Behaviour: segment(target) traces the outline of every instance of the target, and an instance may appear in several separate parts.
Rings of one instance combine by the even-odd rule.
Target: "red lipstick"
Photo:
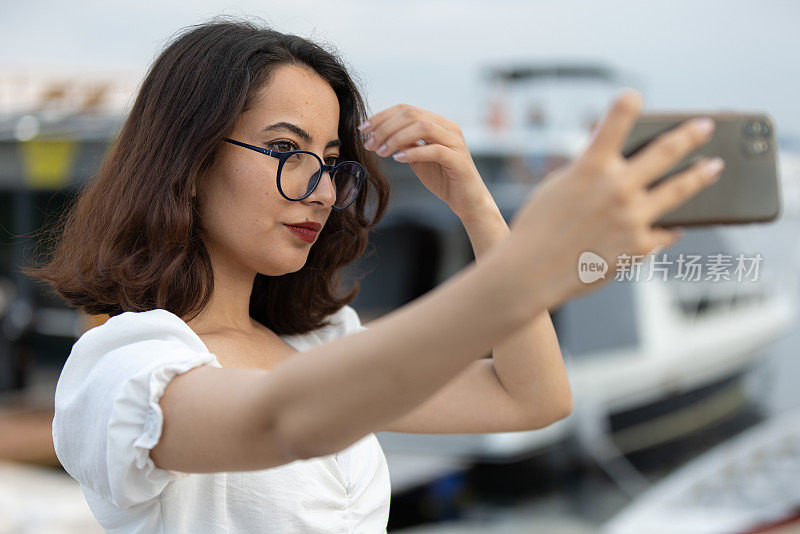
[[[301,222],[289,224],[289,226],[297,227],[306,228],[315,232],[319,232],[322,226],[321,224],[313,221],[309,221],[307,222]]]
[[[322,225],[320,223],[312,222],[301,222],[303,223],[289,224],[286,225],[294,234],[304,241],[310,243],[314,242]]]

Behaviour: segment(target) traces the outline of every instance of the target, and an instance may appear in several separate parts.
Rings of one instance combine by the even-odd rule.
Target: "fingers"
[[[713,158],[700,161],[688,169],[668,179],[651,189],[647,195],[646,210],[649,220],[654,221],[664,214],[681,205],[700,191],[714,183],[719,179],[724,168],[724,161],[720,158]]]
[[[375,150],[378,155],[387,156],[396,151],[415,144],[418,139],[423,139],[428,143],[439,143],[453,147],[463,143],[459,128],[457,124],[431,112],[405,104],[399,104],[381,112],[370,118],[366,125],[359,126],[363,132],[372,134],[363,146],[369,150]]]
[[[589,146],[584,153],[584,158],[597,162],[605,161],[614,156],[621,157],[621,152],[632,128],[639,116],[642,105],[642,97],[638,91],[630,89],[620,94],[613,103],[612,107],[597,128],[595,135]]]
[[[359,128],[363,133],[369,133],[373,131],[389,118],[399,113],[401,113],[412,119],[424,115],[434,122],[444,127],[444,128],[457,134],[461,132],[460,126],[456,123],[442,116],[420,108],[407,104],[402,103],[391,107],[376,114],[360,125]]]
[[[641,179],[640,184],[648,184],[656,180],[668,171],[684,157],[692,151],[706,143],[711,138],[714,128],[714,121],[709,118],[701,117],[686,121],[680,125],[660,135],[641,151],[628,160],[632,175]]]
[[[392,156],[398,161],[411,163],[424,162],[435,162],[440,163],[448,167],[455,167],[458,163],[458,155],[454,150],[446,146],[439,144],[430,144],[426,145],[407,148],[397,153]]]
[[[414,146],[417,140],[422,139],[428,144],[440,144],[450,147],[459,145],[459,138],[441,126],[427,120],[419,120],[409,124],[398,117],[393,117],[384,123],[385,127],[384,132],[377,132],[373,133],[374,142],[369,146],[377,146],[376,153],[380,156],[387,156],[399,150],[409,147]],[[392,128],[398,128],[386,135]]]
[[[358,127],[362,132],[367,133],[373,132],[378,127],[389,118],[398,113],[404,113],[410,116],[412,114],[418,109],[406,104],[397,104],[374,115]]]

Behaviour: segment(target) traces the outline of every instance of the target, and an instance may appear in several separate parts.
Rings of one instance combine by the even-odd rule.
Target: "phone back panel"
[[[654,222],[658,226],[691,226],[715,224],[736,224],[771,221],[777,217],[781,209],[779,184],[777,172],[777,149],[773,122],[767,115],[759,113],[643,113],[634,127],[622,151],[624,156],[630,157],[642,149],[655,137],[689,119],[700,116],[712,117],[716,124],[713,136],[708,143],[692,152],[649,187],[657,185],[671,176],[687,168],[699,159],[716,156],[722,157],[725,161],[725,167],[719,180]]]

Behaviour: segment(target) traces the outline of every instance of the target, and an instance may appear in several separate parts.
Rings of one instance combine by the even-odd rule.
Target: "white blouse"
[[[163,308],[141,312],[124,312],[87,331],[76,341],[59,377],[55,395],[55,414],[52,429],[56,455],[67,472],[80,483],[92,513],[108,533],[132,533],[386,533],[391,491],[386,459],[374,433],[333,455],[299,460],[273,468],[254,471],[207,473],[184,473],[157,468],[148,454],[160,438],[163,421],[159,401],[168,382],[175,376],[201,365],[222,366],[197,335],[181,318]],[[281,337],[298,351],[364,329],[354,308],[346,306],[330,316],[331,325],[306,334]]]

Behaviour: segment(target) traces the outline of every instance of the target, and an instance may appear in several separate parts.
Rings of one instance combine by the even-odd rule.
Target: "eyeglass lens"
[[[298,200],[308,195],[317,183],[319,177],[322,172],[319,160],[311,154],[305,153],[296,153],[286,159],[281,170],[280,183],[282,192],[292,199]],[[342,207],[348,205],[357,195],[364,177],[363,168],[354,163],[344,163],[337,168],[331,177],[336,190],[336,199],[334,203],[334,207]]]

